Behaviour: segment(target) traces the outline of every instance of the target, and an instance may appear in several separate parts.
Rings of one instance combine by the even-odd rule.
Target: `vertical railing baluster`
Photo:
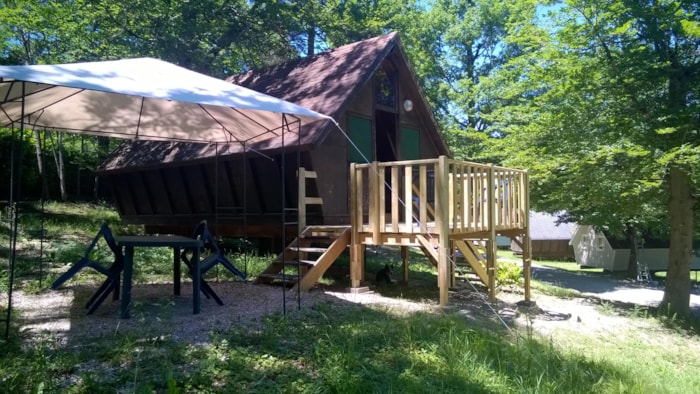
[[[412,223],[413,219],[413,213],[412,180],[412,165],[405,165],[404,168],[404,215],[405,219],[404,220],[407,227],[406,232],[413,233],[413,227]]]

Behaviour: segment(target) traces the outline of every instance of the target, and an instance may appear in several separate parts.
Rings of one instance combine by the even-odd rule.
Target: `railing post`
[[[362,246],[359,237],[359,232],[363,224],[363,219],[361,201],[362,188],[361,179],[357,173],[356,163],[350,163],[350,205],[351,227],[350,264],[350,271],[351,287],[356,288],[360,286],[364,276],[364,256]]]
[[[495,301],[496,288],[495,279],[497,247],[496,240],[496,206],[495,202],[496,194],[496,187],[494,173],[494,166],[491,164],[488,172],[487,190],[488,208],[488,220],[489,240],[487,246],[487,267],[488,281],[489,301]]]
[[[437,170],[435,176],[435,214],[436,228],[438,236],[438,283],[440,295],[440,306],[446,306],[448,302],[448,293],[450,282],[449,273],[450,275],[449,228],[449,179],[449,163],[445,155],[439,157]]]
[[[529,176],[526,170],[522,175],[524,187],[520,188],[523,195],[523,207],[524,212],[523,221],[524,225],[523,246],[523,268],[525,301],[530,301],[531,299],[530,289],[532,252],[531,251],[531,241],[529,233]]]

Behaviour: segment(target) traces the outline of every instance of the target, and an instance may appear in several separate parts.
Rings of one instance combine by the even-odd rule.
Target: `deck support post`
[[[360,244],[352,244],[350,248],[350,271],[351,287],[354,288],[360,287],[364,278],[364,245]]]
[[[450,221],[449,214],[449,165],[447,156],[439,156],[437,171],[435,175],[435,218],[439,244],[438,249],[438,282],[440,297],[440,306],[446,306],[448,302],[448,294],[450,282],[449,275],[450,271],[449,236],[449,225]]]
[[[409,269],[408,265],[409,261],[409,255],[408,246],[401,246],[400,248],[401,252],[402,268],[402,282],[404,283],[408,283],[408,275]]]
[[[456,285],[456,265],[454,264],[450,264],[449,274],[450,278],[449,286],[453,289]],[[457,261],[455,248],[454,241],[449,241],[450,259],[451,262],[455,262]]]
[[[489,238],[487,242],[487,269],[488,281],[489,301],[495,301],[496,295],[496,280],[495,282],[497,249],[496,238],[496,187],[494,173],[494,166],[490,165],[488,176],[488,220]]]
[[[520,188],[523,201],[521,213],[523,216],[524,230],[522,239],[523,243],[522,249],[524,254],[522,256],[523,260],[524,291],[525,301],[531,301],[531,295],[530,291],[532,251],[531,245],[531,241],[529,233],[529,175],[526,171],[521,179],[523,183]]]

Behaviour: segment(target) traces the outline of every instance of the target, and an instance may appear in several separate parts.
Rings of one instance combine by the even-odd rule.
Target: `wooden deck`
[[[525,299],[530,300],[530,280],[529,199],[527,171],[455,160],[442,156],[437,159],[359,164],[351,164],[350,174],[351,232],[351,287],[359,287],[364,277],[364,260],[362,244],[420,246],[437,263],[441,305],[447,305],[449,288],[454,282],[454,265],[450,257],[458,244],[466,240],[483,240],[487,246],[485,270],[490,299],[495,299],[496,235],[523,237],[523,264],[525,280]]]

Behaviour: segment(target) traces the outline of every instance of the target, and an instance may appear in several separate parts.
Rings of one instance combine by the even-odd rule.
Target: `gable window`
[[[603,237],[597,237],[596,240],[596,246],[598,250],[603,250],[605,245],[605,242]]]
[[[375,101],[377,105],[387,107],[392,109],[396,109],[397,101],[396,96],[397,98],[396,80],[394,75],[383,69],[380,69],[374,76],[374,91]]]

